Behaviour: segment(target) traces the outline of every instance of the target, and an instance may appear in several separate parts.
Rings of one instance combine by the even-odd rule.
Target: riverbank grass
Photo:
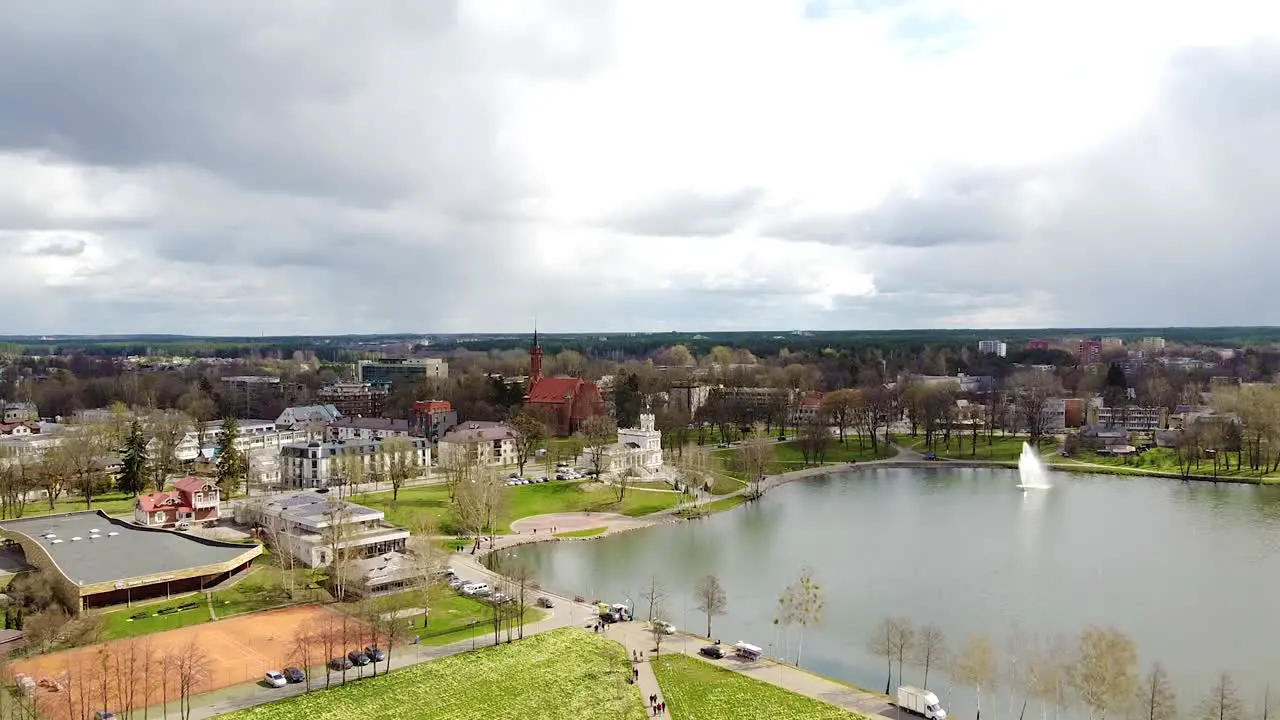
[[[1175,450],[1168,448],[1153,448],[1144,452],[1128,456],[1101,455],[1089,450],[1083,450],[1054,464],[1062,469],[1073,469],[1072,464],[1087,463],[1106,466],[1122,473],[1158,473],[1181,478],[1182,472]],[[1235,463],[1235,455],[1230,454],[1231,469],[1224,468],[1225,463],[1220,464],[1216,476],[1222,479],[1269,483],[1280,482],[1280,474],[1270,472],[1269,466],[1261,473],[1248,467],[1238,468]],[[1211,458],[1202,458],[1199,464],[1192,463],[1190,473],[1197,478],[1213,478],[1215,475]],[[1083,472],[1088,472],[1090,468],[1078,468]]]
[[[855,437],[847,435],[844,444],[835,437],[825,448],[824,463],[846,463],[850,461],[861,462],[890,458],[897,454],[893,447],[880,442],[874,452],[866,439],[861,442]],[[798,440],[789,440],[776,445],[776,456],[780,471],[791,471],[806,467],[801,446]]]
[[[998,462],[1016,462],[1021,455],[1023,444],[1030,439],[1025,436],[1015,436],[997,435],[988,440],[985,434],[978,435],[976,453],[972,443],[972,436],[967,433],[954,432],[948,444],[939,439],[931,451],[926,445],[923,436],[912,438],[908,436],[900,438],[901,444],[921,453],[933,452],[940,458],[963,460],[976,460]],[[1042,456],[1055,450],[1057,445],[1055,440],[1041,441],[1039,449]]]
[[[608,530],[604,527],[594,527],[585,529],[553,534],[557,538],[583,538],[596,536],[602,534]]]
[[[340,717],[428,720],[491,720],[495,718],[538,718],[544,720],[643,720],[647,715],[637,686],[627,683],[632,669],[623,645],[573,627],[541,633],[517,642],[454,655],[328,690],[302,695],[220,716],[221,720],[309,720]]]
[[[842,709],[685,655],[668,655],[653,660],[652,665],[672,720],[736,720],[740,718],[776,718],[782,720],[850,720],[859,716]]]

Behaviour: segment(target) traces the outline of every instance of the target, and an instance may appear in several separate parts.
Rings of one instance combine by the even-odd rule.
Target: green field
[[[185,627],[211,621],[205,593],[194,593],[175,600],[171,600],[116,610],[102,614],[101,639],[105,641],[142,635]],[[162,609],[173,608],[192,602],[198,603],[198,607],[165,615],[155,615]],[[148,618],[130,619],[131,615],[137,614],[148,611]]]
[[[772,720],[845,720],[862,717],[847,711],[685,655],[668,655],[653,660],[653,668],[668,706],[669,716],[674,720],[737,720],[741,718],[768,718]]]
[[[827,446],[824,458],[825,463],[844,463],[850,461],[861,462],[892,457],[897,453],[892,447],[882,442],[877,445],[877,451],[873,452],[869,442],[865,440],[860,444],[856,437],[847,435],[843,444],[835,437]],[[777,445],[776,452],[778,464],[783,471],[804,468],[804,457],[798,440],[790,440]]]
[[[403,618],[410,634],[418,636],[423,645],[444,645],[492,633],[492,607],[477,600],[460,595],[442,584],[432,586],[429,593],[429,612],[426,627],[420,614]],[[373,607],[381,613],[410,609],[421,609],[421,593],[417,591],[408,591],[374,598]],[[526,626],[544,619],[548,613],[531,605],[540,592],[528,590],[524,619]],[[362,609],[356,604],[341,608],[353,613]]]
[[[222,720],[341,720],[352,718],[373,718],[395,720],[640,720],[647,715],[637,687],[626,682],[632,669],[623,646],[592,633],[572,627],[539,634],[517,642],[443,658],[325,691],[319,691],[220,716]]]
[[[581,530],[557,533],[553,537],[560,538],[580,538],[591,537],[602,534],[608,530],[604,527],[596,527]]]
[[[91,507],[87,507],[83,497],[63,495],[56,500],[52,510],[43,495],[29,500],[23,508],[23,517],[84,511],[88,509],[105,511],[108,515],[132,514],[135,498],[129,494],[113,491],[92,497]]]
[[[677,513],[677,517],[688,518],[697,517],[716,513],[731,509],[744,503],[746,499],[743,495],[738,495],[719,499],[683,510]]]
[[[1055,465],[1065,469],[1076,463],[1089,463],[1106,466],[1122,473],[1161,473],[1178,476],[1182,473],[1175,450],[1168,448],[1153,448],[1144,452],[1130,456],[1119,456],[1101,455],[1089,450],[1083,450],[1074,454],[1070,459],[1055,459]],[[1234,452],[1229,455],[1231,463],[1230,470],[1225,469],[1225,463],[1220,464],[1215,476],[1212,457],[1201,458],[1198,467],[1193,461],[1189,471],[1191,475],[1256,481],[1271,482],[1280,480],[1280,475],[1271,473],[1268,466],[1261,475],[1247,466],[1242,469],[1236,468]],[[1086,473],[1088,468],[1082,468]]]
[[[966,433],[962,435],[958,432],[952,434],[950,444],[943,443],[940,438],[932,451],[940,458],[967,460],[1006,461],[1016,462],[1021,455],[1023,443],[1029,440],[1024,436],[992,436],[990,444],[984,434],[979,435],[975,454],[972,445],[972,437]],[[918,452],[925,453],[929,452],[922,435],[916,438],[902,436],[898,438],[901,444]],[[1057,441],[1051,438],[1042,441],[1039,448],[1042,455],[1054,453],[1058,446]]]
[[[538,484],[504,488],[504,507],[495,530],[499,533],[508,533],[513,520],[540,514],[568,512],[613,512],[631,516],[642,516],[670,508],[682,501],[679,493],[636,491],[628,492],[622,503],[617,503],[615,488],[605,487],[587,490],[588,483],[555,481]],[[457,532],[452,520],[447,488],[437,485],[401,489],[398,501],[393,501],[390,491],[353,496],[351,501],[385,511],[387,522],[412,528],[422,518],[429,519],[445,532]]]

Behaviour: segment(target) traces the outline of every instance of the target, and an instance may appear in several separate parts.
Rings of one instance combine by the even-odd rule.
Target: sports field
[[[371,640],[367,626],[324,606],[305,605],[213,622],[41,656],[12,664],[12,673],[25,673],[37,682],[54,681],[61,687],[55,690],[42,686],[38,691],[38,704],[45,719],[60,720],[89,716],[105,704],[117,713],[168,702],[176,708],[182,663],[190,663],[194,694],[259,680],[267,670],[279,670],[288,665],[321,665],[326,661],[324,632],[342,638],[346,621],[345,640],[332,641],[334,655],[367,645]],[[302,643],[308,648],[303,660]]]

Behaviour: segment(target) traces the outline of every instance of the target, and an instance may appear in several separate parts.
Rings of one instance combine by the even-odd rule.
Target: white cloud
[[[0,250],[0,284],[21,290],[25,310],[0,322],[0,332],[506,330],[523,327],[534,310],[564,330],[725,327],[807,327],[1262,322],[1262,312],[1232,314],[1262,281],[1208,282],[1222,301],[1197,305],[1156,283],[1121,312],[1102,299],[1128,293],[1136,263],[1154,263],[1164,278],[1195,278],[1211,260],[1228,273],[1255,274],[1278,182],[1259,165],[1260,143],[1280,119],[1247,78],[1276,79],[1271,45],[1280,33],[1280,5],[1239,0],[1216,3],[997,0],[828,3],[643,0],[521,3],[520,12],[497,12],[484,3],[388,3],[364,14],[325,1],[286,9],[236,1],[216,15],[159,3],[91,2],[94,12],[68,15],[35,0],[20,0],[0,35],[16,73],[0,81],[0,101],[17,110],[0,118]],[[52,237],[63,243],[42,256],[28,251]]]

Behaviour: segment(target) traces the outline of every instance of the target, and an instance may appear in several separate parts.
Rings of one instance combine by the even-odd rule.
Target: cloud
[[[526,328],[534,312],[557,330],[894,327],[963,325],[1269,323],[1268,303],[1280,180],[1266,152],[1277,129],[1278,9],[1266,3],[1230,0],[1211,9],[1141,0],[1123,6],[1091,0],[1062,7],[1009,0],[707,3],[545,0],[498,12],[479,2],[387,2],[370,9],[327,0],[289,6],[234,0],[213,10],[198,4],[88,0],[71,13],[54,3],[15,0],[0,31],[0,213],[0,282],[20,306],[0,321],[8,333],[504,331]]]

